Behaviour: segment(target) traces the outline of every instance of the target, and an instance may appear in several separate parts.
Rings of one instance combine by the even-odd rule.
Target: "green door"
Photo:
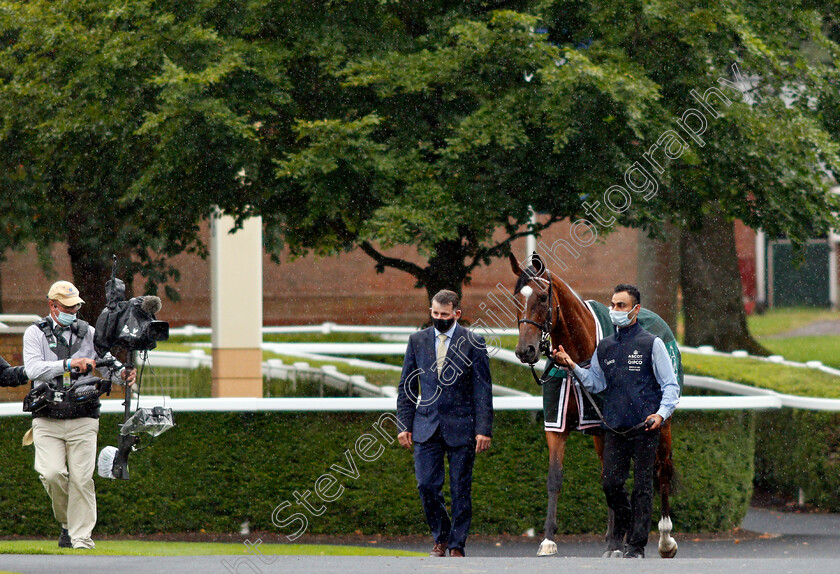
[[[769,252],[772,258],[771,267],[771,287],[773,295],[772,305],[776,307],[795,306],[830,306],[829,291],[829,262],[830,250],[826,241],[814,242],[807,245],[804,259],[799,266],[795,266],[793,249],[789,242],[771,242]]]

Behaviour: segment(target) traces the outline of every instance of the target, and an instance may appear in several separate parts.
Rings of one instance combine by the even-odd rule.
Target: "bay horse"
[[[587,364],[596,349],[598,328],[595,318],[586,303],[563,281],[549,272],[543,260],[535,253],[531,258],[531,264],[526,268],[521,267],[515,256],[511,253],[510,261],[513,272],[518,278],[514,293],[517,304],[517,315],[519,335],[515,352],[520,361],[533,366],[539,359],[541,350],[544,354],[561,344],[576,364]],[[562,407],[559,411],[562,420],[556,428],[546,427],[545,433],[549,451],[549,466],[547,478],[548,505],[543,540],[539,546],[538,556],[556,555],[557,503],[563,480],[563,466],[566,442],[571,432],[579,426],[582,396],[573,392],[570,375],[562,382],[566,408],[564,417]],[[677,551],[677,543],[670,535],[672,528],[669,498],[672,492],[674,475],[672,452],[671,416],[661,427],[660,439],[655,462],[655,481],[661,496],[661,516],[658,526],[660,537],[658,549],[662,558],[673,558]],[[614,514],[609,510],[604,557],[620,557],[624,542],[613,536]],[[603,466],[604,431],[597,427],[592,434],[596,451]]]

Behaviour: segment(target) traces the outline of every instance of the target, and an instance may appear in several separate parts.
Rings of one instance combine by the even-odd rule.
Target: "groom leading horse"
[[[604,464],[603,483],[610,510],[605,557],[625,556],[624,536],[627,535],[627,557],[642,557],[649,527],[651,502],[650,483],[654,470],[662,499],[659,551],[662,557],[674,557],[678,548],[670,535],[671,528],[669,498],[673,476],[671,453],[670,415],[680,394],[675,375],[682,378],[679,350],[670,329],[657,315],[640,307],[638,290],[624,285],[613,297],[613,311],[608,315],[606,307],[594,301],[585,302],[560,279],[551,275],[540,257],[534,253],[531,266],[521,267],[514,256],[510,257],[512,269],[518,279],[514,292],[519,308],[519,338],[516,353],[520,361],[534,365],[542,352],[547,354],[554,348],[554,361],[575,369],[571,374],[593,390],[603,390],[606,403],[603,416],[581,387],[572,386],[566,370],[550,364],[542,378],[549,455],[548,492],[549,497],[544,539],[540,546],[539,555],[556,554],[556,505],[563,478],[563,462],[566,441],[571,430],[595,431],[595,447]],[[631,457],[635,459],[637,478],[632,502],[628,501],[624,488]],[[574,362],[587,362],[592,358],[592,371],[581,370]],[[610,446],[609,453],[604,452],[605,439],[596,426],[606,427],[606,441]],[[619,335],[615,334],[613,325],[619,325]]]

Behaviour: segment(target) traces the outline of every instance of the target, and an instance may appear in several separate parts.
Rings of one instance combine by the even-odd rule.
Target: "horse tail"
[[[655,468],[656,478],[654,482],[656,490],[661,492],[663,487],[667,490],[667,494],[671,495],[675,493],[679,490],[680,484],[679,476],[673,460],[672,444],[671,423],[670,418],[662,427],[660,434],[660,443],[657,449],[656,455]]]
[[[672,495],[680,491],[681,485],[680,476],[673,462],[673,458],[669,457],[660,462],[657,459],[655,484],[654,485],[657,492],[661,492],[662,485],[666,485],[668,493]]]

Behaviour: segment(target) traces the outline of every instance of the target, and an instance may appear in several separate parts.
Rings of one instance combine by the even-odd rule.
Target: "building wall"
[[[428,305],[425,290],[415,288],[413,276],[388,268],[381,274],[376,274],[373,260],[359,250],[329,257],[306,256],[293,261],[284,253],[279,264],[272,262],[268,254],[264,254],[264,325],[313,324],[329,321],[346,324],[418,325],[426,321]],[[569,266],[563,270],[560,264],[547,259],[550,269],[561,277],[583,297],[608,302],[614,285],[620,282],[635,282],[637,275],[637,231],[622,227],[588,247],[575,246],[579,254],[577,259],[555,242],[560,239],[569,240],[569,224],[563,222],[553,226],[542,235],[538,252],[542,254],[551,249]],[[65,246],[57,245],[53,252],[53,273],[48,277],[38,265],[34,248],[7,253],[7,260],[2,265],[2,294],[5,313],[46,313],[44,298],[53,280],[72,276]],[[210,326],[210,263],[194,255],[180,255],[173,260],[181,272],[181,281],[172,284],[182,296],[178,303],[165,300],[160,317],[175,326],[188,324]],[[502,290],[511,291],[515,281],[507,259],[500,259],[475,270],[471,283],[464,287],[463,307],[466,318],[473,320],[489,312],[504,317],[488,294]],[[734,234],[747,306],[755,298],[755,232],[737,221]],[[424,264],[414,248],[405,246],[386,251],[388,255]],[[513,243],[513,252],[521,261],[525,258],[526,241],[523,237]],[[142,291],[143,279],[139,275],[135,280],[135,291]],[[95,319],[98,310],[87,315]]]
[[[406,273],[388,268],[381,274],[376,274],[373,260],[359,250],[330,257],[307,256],[293,261],[284,254],[280,264],[273,263],[267,254],[264,260],[264,325],[320,323],[326,321],[347,324],[419,325],[426,320],[428,304],[425,291],[414,287],[414,278]],[[636,230],[617,229],[613,234],[588,247],[577,247],[577,260],[558,244],[555,251],[569,267],[563,270],[559,264],[549,261],[549,268],[557,273],[584,297],[608,300],[613,284],[636,280]],[[58,245],[53,252],[53,273],[48,277],[38,265],[34,249],[7,253],[7,261],[1,264],[4,312],[45,314],[45,294],[53,281],[70,277],[71,273],[65,245]],[[187,324],[206,326],[210,324],[210,262],[193,255],[180,255],[173,260],[181,272],[181,281],[172,284],[181,295],[181,301],[175,303],[165,299],[160,317],[175,326]],[[470,285],[464,287],[464,311],[467,318],[483,313],[478,304],[485,303],[490,311],[498,307],[486,295],[500,287],[510,292],[515,282],[508,260],[502,259],[477,269]],[[540,240],[545,245],[537,251],[543,253],[559,239],[569,239],[569,225],[562,222],[550,228]],[[400,247],[387,251],[388,255],[420,263],[424,261],[412,247]],[[524,238],[513,243],[513,251],[521,261],[525,257],[526,242]],[[139,275],[135,280],[135,292],[142,290],[143,280]],[[99,313],[88,310],[88,316],[94,318]]]

